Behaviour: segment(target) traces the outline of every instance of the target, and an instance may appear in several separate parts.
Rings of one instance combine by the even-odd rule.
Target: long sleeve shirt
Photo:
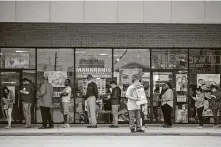
[[[39,100],[39,105],[45,107],[50,107],[52,106],[53,92],[53,88],[51,84],[47,82],[44,82],[41,86],[38,92]]]
[[[212,109],[216,109],[220,108],[221,110],[220,105],[221,107],[221,92],[219,91],[217,91],[211,94],[216,97],[211,97],[213,98],[209,99],[209,107]]]
[[[86,99],[87,98],[91,96],[96,96],[94,97],[98,98],[98,93],[97,84],[93,82],[89,82],[91,83],[88,83],[86,95]]]

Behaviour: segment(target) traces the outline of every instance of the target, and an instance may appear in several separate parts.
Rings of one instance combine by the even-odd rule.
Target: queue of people
[[[127,104],[127,108],[129,115],[129,127],[132,133],[139,132],[145,132],[142,128],[141,110],[142,104],[138,104],[138,101],[140,101],[140,97],[136,90],[141,87],[143,89],[140,79],[136,78],[132,78],[132,84],[128,88],[126,92]],[[210,89],[212,93],[210,94],[204,93],[202,88],[200,87],[196,89],[196,95],[192,97],[195,101],[195,105],[198,118],[199,122],[199,128],[203,128],[203,117],[204,103],[205,99],[209,99],[209,106],[213,113],[214,117],[214,127],[218,127],[219,120],[218,113],[221,107],[221,93],[215,85],[212,85]],[[48,77],[44,76],[43,79],[43,83],[39,89],[36,93],[36,96],[38,100],[38,104],[40,107],[42,118],[42,126],[38,129],[43,129],[54,128],[51,112],[53,95],[53,89],[52,85],[48,81]],[[158,96],[161,102],[161,106],[164,120],[164,125],[161,127],[168,128],[172,128],[172,116],[174,101],[174,93],[171,85],[168,81],[162,85],[162,89],[160,95]],[[89,122],[89,126],[86,128],[97,128],[96,111],[96,101],[98,98],[98,91],[97,84],[93,82],[93,78],[91,75],[87,75],[87,81],[88,83],[85,97],[87,104],[87,113]],[[35,91],[33,86],[27,78],[23,78],[23,87],[20,91],[23,110],[25,120],[25,124],[22,128],[31,128],[31,107],[33,103],[34,99],[33,100]],[[64,120],[63,128],[70,128],[70,114],[69,107],[71,99],[72,88],[71,87],[71,81],[67,78],[64,83],[65,87],[60,94],[60,104],[61,112],[63,116]],[[118,128],[118,119],[119,113],[118,111],[121,99],[121,90],[115,81],[111,81],[110,85],[112,89],[109,99],[110,99],[112,111],[113,119],[112,124],[108,127],[113,128]],[[5,87],[3,89],[4,94],[1,103],[2,107],[7,115],[8,124],[5,128],[10,130],[11,126],[13,105],[15,102],[15,98],[12,91]]]

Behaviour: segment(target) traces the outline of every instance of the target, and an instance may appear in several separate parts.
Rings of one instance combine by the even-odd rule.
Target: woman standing
[[[164,119],[164,123],[163,127],[166,128],[171,128],[172,126],[172,119],[173,103],[173,92],[171,84],[168,82],[164,84],[163,83],[162,91],[160,95],[161,101],[162,102],[161,105]]]
[[[196,97],[192,97],[195,101],[195,105],[198,118],[199,122],[199,128],[202,128],[203,126],[203,116],[202,116],[204,108],[204,103],[205,97],[204,93],[203,93],[201,88],[197,88],[196,91]]]
[[[3,96],[1,103],[2,103],[2,107],[4,110],[2,111],[5,111],[7,116],[8,124],[5,128],[6,129],[10,129],[11,127],[12,116],[13,104],[15,103],[15,99],[12,91],[7,88],[8,87],[3,87],[3,94],[4,98]]]

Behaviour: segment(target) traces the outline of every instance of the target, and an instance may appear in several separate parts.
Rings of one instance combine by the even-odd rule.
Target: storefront
[[[86,110],[85,101],[82,95],[85,95],[86,87],[85,77],[89,74],[93,75],[94,79],[98,86],[99,94],[99,98],[97,104],[97,117],[98,123],[110,123],[112,118],[110,103],[106,98],[110,91],[109,81],[116,80],[122,91],[122,99],[119,112],[119,121],[122,123],[128,123],[128,116],[126,108],[126,104],[125,93],[127,88],[131,83],[131,78],[135,76],[141,79],[145,88],[149,103],[142,109],[144,117],[145,123],[162,123],[163,119],[160,104],[156,97],[160,93],[162,84],[169,81],[173,85],[174,93],[174,106],[173,119],[174,123],[197,123],[197,118],[194,106],[194,102],[191,97],[195,92],[194,88],[204,85],[208,88],[213,84],[220,86],[221,60],[221,50],[213,48],[209,49],[205,48],[199,49],[190,48],[186,49],[181,48],[177,49],[161,48],[163,49],[145,48],[64,48],[0,48],[0,76],[1,98],[3,94],[1,89],[6,86],[13,91],[16,101],[13,116],[14,121],[20,123],[23,119],[21,105],[18,92],[22,85],[22,78],[28,78],[38,91],[41,84],[41,80],[44,75],[49,76],[49,81],[53,86],[54,90],[53,109],[53,119],[55,123],[62,123],[63,119],[60,110],[59,100],[60,94],[64,86],[64,80],[68,78],[72,83],[72,101],[70,105],[71,115],[71,123],[87,123],[86,116]],[[41,116],[38,106],[32,107],[33,119],[33,123],[41,123]],[[210,109],[206,109],[203,114],[205,118],[205,123],[213,123],[213,117]],[[1,122],[6,122],[1,111]]]

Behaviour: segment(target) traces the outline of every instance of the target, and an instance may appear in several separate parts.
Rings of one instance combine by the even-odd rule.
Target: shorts
[[[61,102],[60,109],[61,107],[61,113],[64,115],[70,115],[69,107],[69,103],[67,102]]]
[[[13,109],[13,104],[6,104],[1,107],[5,110],[12,109]]]

